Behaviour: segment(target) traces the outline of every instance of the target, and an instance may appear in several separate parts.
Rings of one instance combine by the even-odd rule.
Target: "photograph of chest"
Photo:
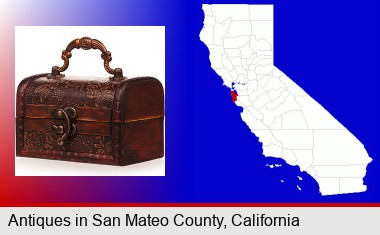
[[[16,111],[16,156],[27,157],[115,165],[126,165],[164,157],[164,94],[162,84],[156,78],[148,77],[127,78],[123,76],[121,68],[112,69],[108,66],[112,56],[98,40],[85,37],[80,39],[73,40],[62,53],[63,67],[54,66],[51,73],[34,75],[26,78],[20,83],[17,90]],[[114,75],[110,78],[80,77],[72,77],[61,74],[68,66],[73,48],[90,49],[98,49],[102,51],[102,57],[106,71]]]

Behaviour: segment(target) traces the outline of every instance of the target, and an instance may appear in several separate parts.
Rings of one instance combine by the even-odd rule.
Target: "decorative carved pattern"
[[[24,142],[25,148],[30,149],[46,149],[50,150],[53,149],[54,138],[52,133],[47,133],[32,131],[31,132],[25,131],[24,138]]]
[[[110,82],[88,81],[79,81],[59,79],[60,80],[44,79],[39,79],[34,81],[28,86],[25,99],[25,104],[46,104],[78,107],[112,108],[115,90],[115,84]]]
[[[97,139],[99,142],[94,144],[95,149],[97,154],[108,155],[112,153],[112,140],[111,142],[110,138],[106,138],[104,137],[98,136]]]
[[[88,37],[81,37],[83,38],[79,39],[79,43],[80,47],[81,48],[85,50],[88,50],[92,48],[92,39]]]
[[[81,152],[94,154],[105,155],[110,155],[112,152],[112,138],[104,136],[84,135],[80,135],[78,134],[71,138],[68,138],[65,142],[63,146],[56,144],[54,133],[48,133],[40,131],[25,131],[24,138],[24,148],[30,151],[41,149],[50,150],[58,150],[74,152]]]
[[[98,84],[88,84],[86,87],[86,95],[88,99],[96,101],[95,102],[95,107],[102,107],[107,106],[107,103],[111,103],[112,104],[114,96],[114,94],[112,90],[111,90],[109,86],[106,86]]]
[[[39,98],[39,101],[42,103],[45,98],[49,95],[51,91],[56,89],[57,88],[59,84],[57,83],[52,83],[48,84],[42,84],[36,87],[34,91],[35,94],[38,94]]]

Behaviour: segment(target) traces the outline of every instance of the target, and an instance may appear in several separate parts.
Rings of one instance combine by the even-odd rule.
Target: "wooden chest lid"
[[[121,123],[160,117],[164,116],[164,98],[162,85],[158,80],[152,77],[142,77],[117,81],[111,81],[107,78],[85,77],[65,77],[57,79],[48,78],[48,74],[41,74],[24,79],[20,84],[18,88],[16,113],[17,117],[46,118],[51,118],[51,110],[70,107],[75,108],[77,112],[76,119],[84,121],[109,122]]]

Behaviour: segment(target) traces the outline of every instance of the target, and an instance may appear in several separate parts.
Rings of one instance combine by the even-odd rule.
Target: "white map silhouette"
[[[212,5],[203,5],[203,10],[205,15],[203,28],[200,34],[200,38],[209,49],[211,66],[214,70],[223,80],[225,86],[229,87],[236,96],[235,104],[243,108],[241,115],[242,120],[246,123],[262,144],[264,156],[284,159],[290,165],[295,165],[313,177],[319,185],[321,195],[329,195],[367,191],[363,181],[366,174],[366,167],[372,161],[361,142],[326,110],[280,70],[273,65],[273,5]]]

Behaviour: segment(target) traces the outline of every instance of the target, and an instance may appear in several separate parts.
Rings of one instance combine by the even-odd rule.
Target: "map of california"
[[[362,181],[366,174],[366,167],[372,161],[362,143],[321,105],[311,97],[273,64],[274,53],[273,34],[273,5],[212,5],[203,5],[203,10],[205,15],[203,28],[200,34],[200,39],[208,48],[210,53],[209,58],[213,69],[223,80],[223,84],[231,89],[232,101],[243,109],[241,117],[262,144],[264,156],[284,159],[289,165],[299,166],[300,170],[306,172],[316,180],[322,195],[330,195],[363,192],[368,188]]]

